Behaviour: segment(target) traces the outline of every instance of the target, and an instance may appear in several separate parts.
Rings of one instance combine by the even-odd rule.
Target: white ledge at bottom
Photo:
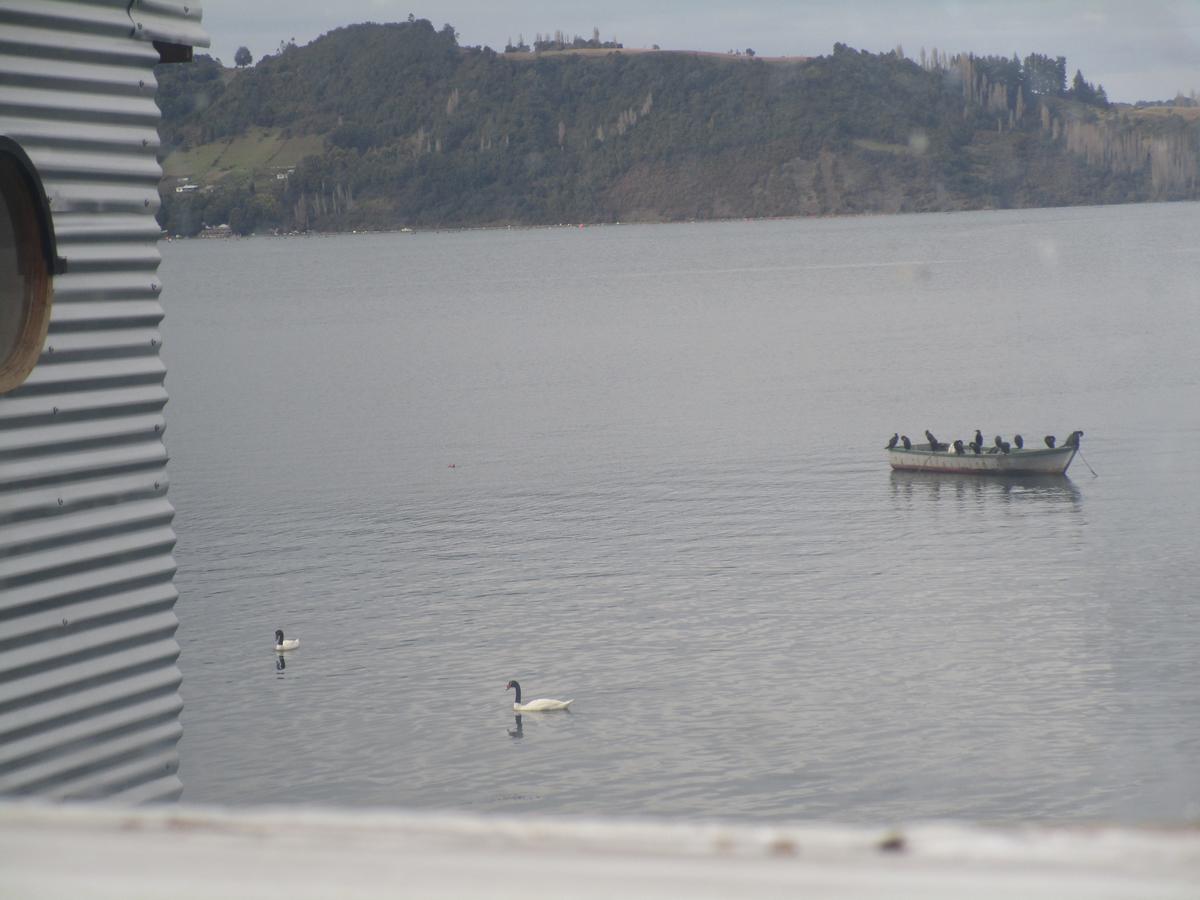
[[[1200,882],[1200,827],[1154,828],[1028,826],[1000,828],[935,823],[876,829],[806,823],[772,826],[476,816],[373,810],[354,811],[305,807],[222,809],[181,805],[143,808],[0,802],[0,898],[94,900],[141,898],[370,898],[408,896],[427,898],[679,898],[772,898],[815,896],[837,900],[879,900],[898,897],[1044,900],[1197,899]]]

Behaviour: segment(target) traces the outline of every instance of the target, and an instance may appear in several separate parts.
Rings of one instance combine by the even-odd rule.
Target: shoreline
[[[248,234],[222,233],[202,233],[191,236],[161,234],[159,239],[166,242],[201,240],[217,240],[259,238],[295,238],[392,234],[430,234],[503,231],[581,230],[610,227],[699,225],[740,223],[753,223],[876,218],[896,218],[912,216],[947,215],[992,212],[1066,211],[1079,209],[1120,208],[1177,204],[1200,204],[1200,199],[1165,199],[1123,203],[1095,203],[1058,206],[996,207],[896,212],[880,211],[761,217],[741,217],[663,220],[538,224],[502,224],[422,227],[404,226],[323,231],[315,230],[271,233],[267,232],[252,232]]]

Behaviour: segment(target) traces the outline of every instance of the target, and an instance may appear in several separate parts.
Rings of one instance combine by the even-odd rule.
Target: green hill
[[[837,45],[830,55],[801,61],[690,53],[601,51],[499,54],[488,48],[460,48],[450,25],[439,31],[425,20],[337,29],[305,47],[289,46],[251,68],[232,71],[203,56],[190,66],[162,66],[158,73],[165,145],[162,225],[174,233],[195,234],[204,223],[229,222],[236,231],[466,226],[890,212],[1196,198],[1200,124],[1195,117],[1112,108],[1080,75],[1067,91],[1064,59],[936,57],[921,66],[894,53],[872,54]]]

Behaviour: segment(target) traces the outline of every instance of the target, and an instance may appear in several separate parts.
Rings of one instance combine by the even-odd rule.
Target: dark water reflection
[[[221,803],[289,801],[523,812],[879,822],[916,819],[1183,821],[1200,817],[1200,560],[1195,549],[1200,472],[1187,448],[1200,445],[1200,255],[1185,251],[1200,231],[1200,205],[1157,206],[757,223],[178,243],[164,247],[172,498],[177,507],[185,799]],[[998,479],[891,472],[881,446],[894,431],[968,434],[986,424],[986,433],[1063,434],[1080,426],[1096,479],[1075,463],[1068,479]],[[533,696],[574,696],[573,716],[515,716],[500,684],[515,676]],[[280,626],[305,642],[265,680],[264,637]]]
[[[950,495],[957,501],[978,503],[995,499],[1011,502],[1036,502],[1050,504],[1067,504],[1080,512],[1084,494],[1069,476],[1032,475],[1022,476],[978,476],[901,471],[892,470],[891,477],[894,496],[909,501],[938,501]]]

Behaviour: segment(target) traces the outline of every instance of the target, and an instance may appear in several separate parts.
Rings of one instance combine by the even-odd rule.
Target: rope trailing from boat
[[[1077,453],[1089,470],[1094,477],[1098,477],[1098,475],[1095,471],[1090,465],[1087,461],[1082,452],[1081,449],[1077,449]]]

